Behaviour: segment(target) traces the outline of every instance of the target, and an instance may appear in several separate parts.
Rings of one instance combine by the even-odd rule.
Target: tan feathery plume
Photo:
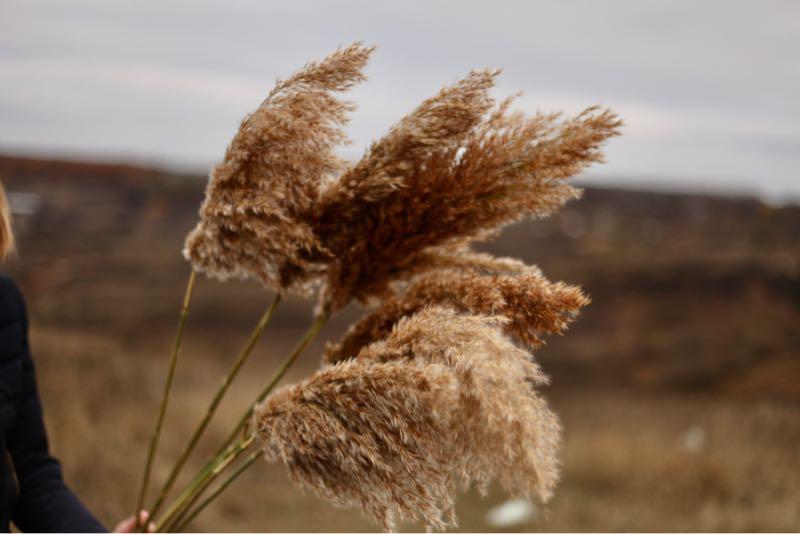
[[[531,117],[509,110],[511,100],[507,100],[490,113],[485,113],[469,132],[407,161],[402,186],[371,202],[365,202],[356,195],[347,202],[339,202],[334,212],[318,211],[312,224],[320,236],[334,236],[323,240],[334,257],[329,265],[319,308],[320,313],[336,310],[354,298],[365,301],[372,297],[384,298],[392,281],[418,271],[435,247],[464,245],[475,239],[481,239],[523,216],[545,216],[580,193],[564,181],[588,165],[602,160],[601,145],[610,137],[618,135],[621,122],[611,111],[591,107],[573,118],[561,120],[558,114],[537,114]],[[323,195],[320,205],[325,205],[326,197],[339,191],[335,182]],[[482,96],[479,108],[485,109],[486,96]]]
[[[269,288],[281,291],[288,289],[302,290],[315,271],[314,261],[328,254],[302,216],[314,205],[325,182],[344,167],[333,149],[347,140],[343,127],[354,105],[333,96],[338,92],[344,91],[365,78],[362,70],[374,49],[358,43],[337,51],[318,63],[312,62],[285,81],[280,81],[255,112],[245,118],[227,149],[224,160],[212,170],[198,225],[187,238],[184,253],[195,269],[221,279],[232,277],[254,277]]]
[[[507,257],[498,257],[488,253],[481,253],[473,251],[469,246],[469,240],[457,241],[446,245],[430,247],[413,255],[414,261],[401,270],[396,271],[388,285],[391,291],[382,293],[377,299],[365,299],[370,305],[373,301],[380,302],[398,292],[398,288],[402,288],[408,281],[432,271],[443,269],[460,270],[465,270],[479,274],[541,274],[540,269],[516,259]]]
[[[419,272],[423,274],[434,269],[463,269],[480,274],[491,274],[496,275],[509,274],[541,274],[541,270],[536,265],[529,265],[515,258],[494,256],[488,253],[475,252],[468,247],[459,244],[452,247],[434,247],[417,255],[418,261],[421,265]],[[417,271],[411,270],[411,278],[415,275]]]
[[[268,461],[281,461],[286,464],[293,479],[338,506],[358,506],[366,514],[382,524],[385,530],[392,530],[393,518],[417,518],[443,528],[442,509],[451,509],[452,476],[447,469],[449,451],[434,438],[447,434],[451,425],[450,407],[458,404],[458,387],[454,376],[444,366],[426,365],[410,365],[405,362],[372,363],[351,361],[327,369],[298,384],[278,391],[255,411],[255,424]]]
[[[273,307],[287,290],[305,293],[322,281],[315,322],[257,399],[226,442],[161,519],[161,525],[179,526],[191,508],[190,519],[210,501],[193,504],[235,454],[227,452],[250,420],[268,459],[284,461],[295,480],[340,505],[355,505],[390,529],[394,519],[418,519],[438,528],[456,524],[453,503],[455,488],[476,485],[483,491],[493,479],[514,495],[549,499],[558,478],[559,422],[535,388],[548,382],[528,350],[543,344],[543,335],[561,333],[588,300],[577,287],[547,281],[538,269],[518,261],[474,252],[470,246],[525,216],[544,217],[581,192],[565,181],[602,157],[602,143],[619,133],[622,123],[614,113],[594,106],[566,120],[557,114],[511,112],[512,98],[495,105],[489,92],[499,71],[478,70],[424,102],[377,141],[354,166],[346,166],[333,150],[347,141],[343,128],[354,106],[336,96],[364,78],[363,69],[373,50],[356,43],[278,83],[256,111],[244,119],[222,162],[212,170],[198,225],[187,238],[184,253],[195,270],[219,278],[255,278],[278,293]],[[269,394],[328,317],[354,299],[376,307],[324,354],[328,365],[302,383]],[[249,352],[243,351],[161,493],[154,515],[242,362]],[[229,479],[251,464],[252,456]],[[245,451],[253,436],[240,443]]]
[[[282,460],[295,480],[337,504],[360,506],[364,512],[390,529],[392,517],[421,520],[437,528],[455,524],[452,500],[456,484],[478,483],[483,489],[494,478],[514,495],[535,495],[547,500],[557,479],[558,421],[530,386],[547,381],[526,352],[514,346],[502,333],[503,318],[461,315],[443,308],[428,308],[401,321],[387,339],[364,349],[358,358],[327,367],[304,382],[277,392],[256,410],[254,424],[269,460]]]
[[[491,107],[494,101],[487,94],[500,70],[475,70],[454,84],[444,88],[436,95],[426,100],[392,127],[384,137],[372,143],[364,157],[352,168],[345,173],[325,191],[315,209],[316,229],[327,243],[333,240],[352,240],[354,236],[340,231],[340,224],[358,218],[363,214],[358,204],[377,201],[393,191],[407,186],[406,181],[417,162],[428,157],[431,152],[461,141]],[[344,243],[338,246],[348,246]]]
[[[516,274],[484,274],[466,270],[438,269],[419,276],[400,294],[385,298],[378,307],[354,323],[339,342],[327,346],[323,359],[328,364],[356,356],[361,348],[388,335],[399,320],[431,304],[446,305],[463,312],[502,316],[510,320],[505,325],[506,333],[513,335],[533,349],[543,345],[543,334],[561,334],[589,301],[579,288],[558,282],[553,283],[531,268],[531,272]]]
[[[338,253],[345,250],[347,256],[364,256],[359,251],[374,246],[388,228],[381,214],[383,207],[399,194],[402,198],[422,195],[425,191],[415,187],[413,177],[421,161],[427,160],[431,154],[462,142],[494,103],[488,93],[500,70],[475,70],[462,79],[425,101],[391,128],[387,135],[372,144],[366,154],[351,170],[329,185],[310,217],[315,231],[333,254],[334,260],[328,268],[336,272],[330,279],[354,278],[341,267],[346,258]],[[342,308],[353,295],[329,296],[322,299],[331,303],[325,308],[334,309]]]
[[[458,479],[465,485],[475,481],[483,491],[493,478],[514,495],[536,495],[543,501],[549,500],[558,478],[557,453],[560,441],[560,426],[557,419],[532,386],[546,384],[548,380],[528,352],[517,346],[504,334],[503,327],[509,320],[499,316],[461,314],[447,307],[431,306],[400,320],[386,339],[364,347],[355,360],[384,362],[401,360],[443,364],[452,369],[459,381],[461,400],[452,439],[466,447],[466,456],[455,459]]]

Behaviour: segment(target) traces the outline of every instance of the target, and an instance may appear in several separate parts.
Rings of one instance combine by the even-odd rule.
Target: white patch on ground
[[[486,524],[492,527],[499,528],[516,525],[530,520],[535,518],[537,514],[536,506],[532,502],[522,499],[518,499],[507,501],[490,509],[485,516],[485,520]]]
[[[702,449],[706,438],[706,433],[704,428],[698,424],[691,427],[683,434],[682,445],[685,450],[692,452],[697,452]]]

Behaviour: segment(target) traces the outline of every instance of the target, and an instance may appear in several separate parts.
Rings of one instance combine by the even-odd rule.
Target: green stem
[[[168,403],[179,354],[190,302],[196,278],[196,273],[193,269],[189,277],[183,300],[169,366],[156,423],[151,438],[135,511],[136,523],[135,530],[141,530],[140,512],[143,508],[150,479],[152,467],[159,441]]]
[[[264,329],[272,317],[274,311],[281,299],[278,293],[269,307],[264,313],[252,332],[247,344],[240,353],[231,369],[223,379],[204,416],[172,470],[159,495],[150,513],[155,518],[163,505],[167,495],[172,488],[182,469],[207,427],[216,410],[237,374],[257,343]]]
[[[225,456],[210,469],[206,470],[203,475],[193,482],[170,507],[156,525],[156,532],[173,531],[175,526],[208,487],[233,462],[251,446],[255,439],[255,435],[251,435],[228,449]]]
[[[256,450],[248,456],[246,460],[223,481],[214,491],[195,508],[191,512],[186,518],[178,524],[174,530],[178,532],[182,531],[195,517],[213,501],[229,486],[248,468],[262,455],[262,451]]]
[[[211,475],[215,468],[226,460],[229,455],[235,451],[236,447],[232,444],[222,454],[215,458],[216,462],[208,462],[180,494],[165,512],[163,517],[159,522],[159,526],[158,531],[171,526],[177,516],[175,515],[183,512],[186,504],[194,501],[194,496],[204,488],[204,485]]]
[[[323,314],[315,320],[298,343],[293,351],[284,361],[281,366],[273,375],[268,383],[240,419],[235,427],[226,439],[217,454],[218,455],[231,443],[235,441],[237,435],[244,430],[247,424],[251,418],[257,404],[261,403],[280,381],[289,369],[308,345],[312,342],[330,315]]]
[[[179,512],[178,507],[189,500],[198,498],[192,495],[203,490],[208,478],[218,465],[226,459],[233,449],[237,437],[245,428],[253,413],[255,406],[262,401],[274,388],[308,345],[312,342],[327,319],[327,314],[316,319],[295,347],[291,354],[287,357],[255,400],[244,413],[233,430],[224,441],[218,450],[204,465],[195,477],[179,496],[175,504],[171,506],[167,514],[171,516]]]

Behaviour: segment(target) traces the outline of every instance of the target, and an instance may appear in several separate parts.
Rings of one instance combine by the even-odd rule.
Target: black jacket
[[[3,456],[0,462],[0,529],[8,531],[11,521],[21,531],[56,532],[74,531],[101,532],[105,529],[80,502],[64,483],[58,461],[49,454],[41,406],[36,384],[34,368],[28,345],[28,321],[22,296],[14,281],[0,274],[0,450]]]

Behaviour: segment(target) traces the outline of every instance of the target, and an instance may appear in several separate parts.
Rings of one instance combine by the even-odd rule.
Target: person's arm
[[[17,414],[15,425],[9,431],[7,445],[19,483],[20,493],[12,514],[12,522],[22,531],[49,532],[106,532],[105,528],[82,504],[64,483],[59,462],[49,454],[48,442],[36,382],[34,365],[30,355],[27,332],[28,326],[23,302],[20,295],[20,303],[24,340],[24,353],[22,359],[23,382],[20,397],[16,404]]]

